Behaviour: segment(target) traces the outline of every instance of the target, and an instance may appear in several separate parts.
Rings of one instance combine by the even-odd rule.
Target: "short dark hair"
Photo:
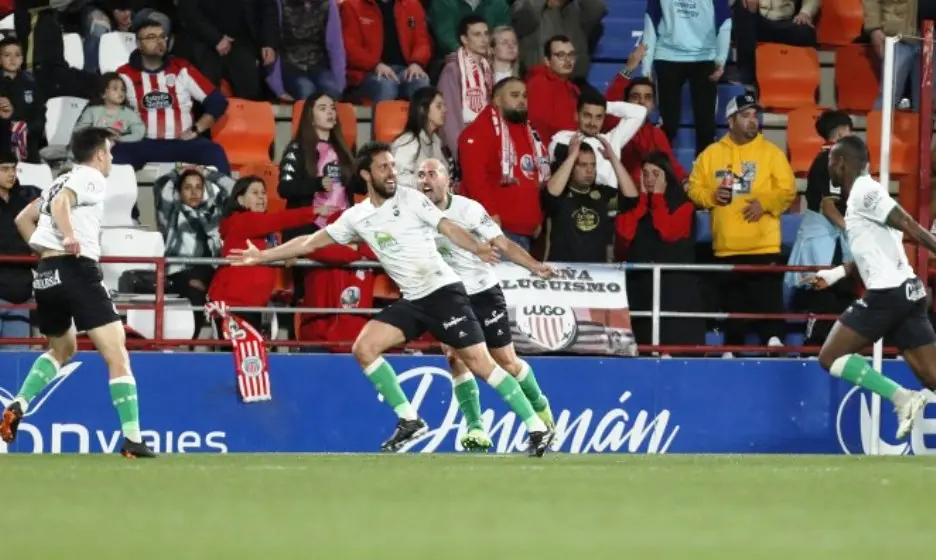
[[[361,172],[365,170],[369,172],[375,157],[381,153],[387,152],[391,152],[391,147],[388,143],[372,141],[367,143],[358,150],[355,165],[355,175],[360,176]]]
[[[458,38],[468,35],[468,29],[470,26],[483,23],[483,24],[488,25],[486,19],[476,13],[468,14],[460,20],[457,28]]]
[[[0,39],[0,50],[1,50],[8,46],[14,45],[22,48],[17,38],[13,36],[7,36]]]
[[[510,83],[515,82],[525,83],[522,79],[516,76],[511,75],[500,80],[494,85],[492,92],[492,97],[497,95],[504,87]]]
[[[558,34],[551,37],[545,42],[544,47],[544,56],[548,58],[552,55],[552,47],[553,43],[572,43],[571,39],[565,35]]]
[[[849,166],[857,167],[859,170],[863,170],[868,164],[870,156],[866,143],[858,136],[850,135],[842,138],[837,141],[833,149],[839,153],[846,161]]]
[[[604,95],[597,91],[590,88],[584,88],[579,95],[576,108],[577,112],[581,112],[585,105],[591,105],[600,106],[606,109],[607,107],[607,101]]]
[[[838,128],[845,126],[849,128],[850,130],[854,128],[851,117],[845,112],[840,110],[829,110],[824,112],[816,119],[815,127],[818,134],[823,138],[828,141],[834,131]]]
[[[154,19],[147,19],[140,22],[135,26],[134,31],[136,35],[140,34],[142,30],[155,27],[158,27],[164,31],[166,31],[162,24]]]
[[[92,159],[97,151],[106,148],[107,142],[114,138],[114,133],[108,129],[93,127],[78,130],[73,133],[71,140],[71,151],[76,162],[81,164],[86,163]]]
[[[655,87],[654,82],[650,79],[646,77],[638,77],[630,80],[626,88],[624,94],[624,98],[626,102],[627,97],[628,98],[634,87],[639,86],[648,86],[655,95]]]
[[[580,143],[579,149],[579,153],[586,153],[595,154],[595,150],[591,145],[584,141]]]
[[[175,185],[175,191],[181,192],[182,187],[185,182],[187,178],[194,176],[200,179],[203,187],[205,186],[206,180],[205,178],[199,170],[194,168],[188,168],[181,173]],[[250,182],[246,184],[249,186]]]

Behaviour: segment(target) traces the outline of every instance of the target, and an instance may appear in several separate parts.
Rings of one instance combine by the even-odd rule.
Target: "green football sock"
[[[488,379],[488,382],[526,425],[528,432],[545,431],[547,427],[536,414],[529,400],[524,394],[517,381],[500,367],[496,367]]]
[[[530,402],[536,412],[542,412],[548,407],[548,400],[543,394],[538,384],[533,371],[527,362],[521,360],[523,365],[520,373],[516,378],[524,394]]]
[[[466,421],[468,431],[475,430],[483,430],[483,423],[481,419],[481,414],[479,392],[479,387],[473,374],[469,373],[463,374],[453,377],[453,391],[459,406]]]
[[[401,388],[395,372],[391,365],[381,357],[365,368],[365,374],[380,394],[399,417],[408,420],[415,420],[417,415]]]
[[[111,379],[109,386],[113,404],[117,410],[124,436],[131,441],[138,443],[142,441],[141,436],[136,382],[133,376],[128,375]]]
[[[59,372],[60,366],[50,354],[44,353],[36,359],[31,368],[19,391],[17,398],[22,400],[28,405],[45,387],[55,379]]]
[[[894,401],[896,396],[902,395],[905,391],[902,386],[873,369],[863,357],[853,354],[838,358],[833,363],[830,369],[830,373],[875,393],[889,400]]]

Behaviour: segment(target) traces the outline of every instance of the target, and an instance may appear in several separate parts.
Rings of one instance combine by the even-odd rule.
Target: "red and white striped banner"
[[[210,302],[205,306],[208,317],[219,316],[221,320],[223,337],[227,340],[231,340],[233,346],[238,389],[243,402],[247,403],[271,400],[272,396],[270,383],[267,350],[261,334],[245,320],[228,311],[227,305],[222,302]]]

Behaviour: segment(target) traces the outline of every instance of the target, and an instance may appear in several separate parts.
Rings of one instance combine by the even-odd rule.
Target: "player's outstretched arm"
[[[244,249],[233,249],[227,259],[234,265],[255,265],[287,260],[305,255],[335,243],[326,230],[322,229],[310,235],[299,236],[279,246],[269,249],[261,250],[256,247],[248,240],[248,247]]]
[[[24,240],[28,243],[36,229],[40,214],[40,207],[38,201],[33,201],[24,208],[17,216],[14,221],[18,231]]]
[[[925,246],[931,254],[936,255],[936,237],[922,226],[903,209],[898,204],[887,214],[886,224],[895,229],[902,231],[907,235],[916,243]]]
[[[547,278],[553,276],[555,272],[550,265],[538,261],[527,252],[522,246],[502,235],[491,240],[491,244],[503,253],[507,259],[527,269],[540,277]]]
[[[438,231],[453,242],[459,247],[476,255],[486,262],[494,262],[496,258],[490,245],[480,241],[474,236],[453,221],[447,218],[442,218],[438,224]]]

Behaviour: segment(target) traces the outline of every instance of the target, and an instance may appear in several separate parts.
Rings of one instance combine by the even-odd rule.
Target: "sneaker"
[[[19,424],[24,415],[21,406],[19,402],[14,401],[3,411],[2,418],[0,418],[0,439],[6,443],[10,443],[14,441],[16,437]]]
[[[125,438],[120,453],[124,457],[129,459],[142,458],[156,458],[157,454],[148,447],[143,442],[134,442]]]
[[[546,406],[542,411],[536,412],[539,417],[550,430],[554,430],[555,426],[555,420],[548,402],[548,400]]]
[[[381,444],[381,452],[397,452],[407,443],[416,439],[424,435],[428,432],[428,426],[422,419],[408,420],[400,418],[398,421],[395,429],[390,438]]]
[[[910,432],[918,415],[927,404],[927,398],[925,394],[916,390],[912,397],[902,406],[895,406],[895,412],[898,417],[898,428],[896,434],[898,440],[905,438]]]
[[[493,447],[493,443],[489,436],[481,429],[474,429],[467,432],[461,439],[461,445],[466,451],[477,452],[483,452],[488,450]]]
[[[550,448],[552,441],[555,436],[555,432],[550,429],[544,431],[530,432],[529,437],[528,455],[531,457],[542,457]]]

